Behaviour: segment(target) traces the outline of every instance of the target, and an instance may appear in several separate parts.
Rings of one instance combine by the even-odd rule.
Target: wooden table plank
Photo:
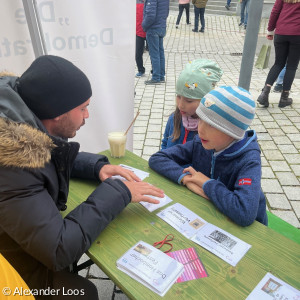
[[[193,193],[186,188],[178,185],[159,175],[149,168],[146,161],[128,151],[125,157],[118,159],[110,157],[109,152],[105,151],[101,153],[107,155],[112,164],[126,164],[150,173],[149,177],[144,180],[163,189],[168,196],[174,200],[169,205],[179,202],[204,219],[252,245],[251,249],[247,253],[234,268],[230,265],[195,243],[187,239],[176,230],[155,215],[159,210],[151,213],[139,204],[131,203],[126,208],[100,235],[90,248],[88,254],[93,260],[122,290],[130,298],[137,299],[162,298],[116,268],[116,260],[138,241],[142,240],[150,244],[162,239],[169,233],[174,234],[173,250],[177,250],[192,247],[196,249],[208,273],[209,277],[173,285],[164,298],[174,299],[245,299],[268,271],[298,289],[300,289],[300,245],[257,222],[247,227],[241,227],[235,224],[217,210],[213,204],[205,199]],[[68,202],[68,212],[85,199],[96,188],[96,183],[72,180]]]

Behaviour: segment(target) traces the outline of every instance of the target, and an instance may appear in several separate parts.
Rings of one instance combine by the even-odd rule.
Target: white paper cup
[[[118,132],[112,132],[108,133],[108,139],[110,146],[110,148],[111,156],[117,158],[125,156],[126,143],[127,139],[127,135],[124,135],[125,132],[124,131],[120,131]]]

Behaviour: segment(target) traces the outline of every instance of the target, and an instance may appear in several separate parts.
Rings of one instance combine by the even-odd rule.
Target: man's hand
[[[201,172],[197,172],[194,168],[190,167],[183,169],[183,173],[189,172],[190,174],[191,175],[184,176],[183,179],[183,184],[186,185],[187,185],[188,182],[193,183],[197,185],[201,188],[202,188],[203,184],[210,179],[210,178],[206,176],[202,173]]]
[[[157,204],[160,202],[159,201],[146,196],[147,195],[155,196],[161,198],[165,197],[164,196],[164,191],[148,183],[144,182],[123,181],[123,182],[127,187],[130,191],[132,196],[131,201],[132,202],[138,202],[143,201],[151,203]]]
[[[119,175],[125,178],[126,180],[131,181],[135,181],[140,182],[141,180],[140,178],[136,176],[133,172],[120,166],[107,164],[102,167],[99,173],[99,177],[101,181],[103,181],[108,178],[115,175]]]

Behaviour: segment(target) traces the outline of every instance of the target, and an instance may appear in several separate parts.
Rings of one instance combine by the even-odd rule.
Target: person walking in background
[[[198,32],[198,28],[199,22],[199,18],[200,16],[201,28],[199,31],[200,32],[204,33],[205,27],[205,20],[204,16],[206,4],[207,4],[207,0],[192,0],[194,7],[195,18],[194,29],[191,30],[194,32]]]
[[[143,15],[144,4],[144,0],[137,0],[136,3],[136,55],[135,57],[138,70],[138,72],[136,75],[137,78],[144,76],[145,72],[145,68],[143,64],[143,54],[145,46],[146,37],[146,33],[144,31],[142,27]]]
[[[276,81],[276,84],[273,90],[273,91],[278,93],[282,92],[283,86],[283,81],[285,74],[286,70],[286,66],[285,66],[280,73]]]
[[[161,82],[165,82],[165,57],[164,53],[163,40],[166,34],[166,21],[169,14],[169,0],[145,0],[143,15],[143,20],[142,25],[143,29],[146,33],[146,37],[149,49],[149,53],[152,65],[152,76],[151,80],[146,80],[145,83],[147,85],[160,84]]]
[[[230,10],[230,8],[231,0],[227,0],[227,4],[225,6],[226,9],[229,10]]]
[[[259,104],[263,105],[265,107],[269,107],[269,94],[272,86],[283,68],[286,64],[286,72],[283,81],[283,88],[278,106],[281,107],[285,107],[292,104],[293,100],[289,98],[289,94],[299,62],[300,54],[300,0],[276,0],[271,13],[268,25],[267,39],[272,40],[274,36],[275,58],[275,62],[269,72],[262,92],[257,100]],[[274,35],[274,29],[275,31],[275,38]]]
[[[250,0],[240,0],[241,8],[241,16],[239,26],[244,26],[244,30],[245,29],[247,28],[248,12]]]
[[[187,25],[189,25],[191,24],[189,19],[190,15],[190,0],[179,0],[179,12],[176,23],[176,27],[177,29],[180,22],[183,12],[184,8],[186,12],[186,21]]]

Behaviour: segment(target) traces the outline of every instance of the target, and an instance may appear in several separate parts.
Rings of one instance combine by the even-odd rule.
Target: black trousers
[[[274,39],[275,55],[275,62],[270,70],[266,80],[266,84],[273,85],[277,78],[279,74],[286,64],[286,71],[283,82],[283,91],[290,91],[295,75],[299,63],[300,53],[300,35],[275,35]]]
[[[145,44],[145,40],[147,39],[139,36],[136,36],[136,53],[135,57],[137,66],[139,72],[144,73],[145,73],[145,69],[143,65],[143,55]]]
[[[186,4],[179,4],[179,13],[177,18],[176,25],[179,25],[183,12],[184,8],[186,12],[186,20],[187,24],[191,23],[189,22],[190,8],[190,4],[188,3]]]
[[[65,270],[61,271],[52,273],[52,284],[51,288],[56,291],[53,293],[51,298],[47,297],[40,299],[64,300],[67,298],[74,300],[98,300],[98,292],[96,286],[92,282],[85,278],[77,274]]]

